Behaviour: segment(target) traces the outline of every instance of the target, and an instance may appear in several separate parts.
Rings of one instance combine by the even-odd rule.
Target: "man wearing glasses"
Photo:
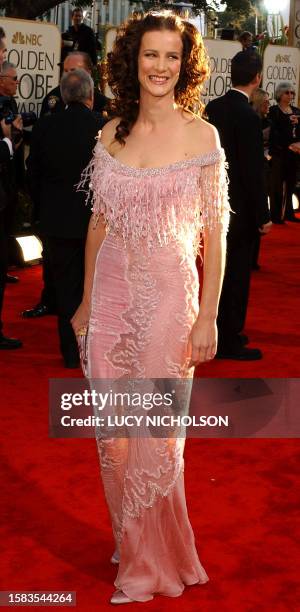
[[[7,236],[5,226],[5,221],[6,211],[10,204],[10,196],[8,186],[12,163],[11,162],[14,153],[13,148],[11,134],[11,126],[6,124],[5,119],[2,119],[0,123],[0,349],[16,349],[22,346],[21,340],[5,337],[2,330],[3,326],[1,316],[7,272]],[[0,26],[0,78],[2,85],[5,80],[11,80],[4,77],[6,73],[2,71],[6,57],[6,43],[4,30]],[[3,95],[2,90],[0,90],[0,95]],[[19,119],[17,125],[21,125]]]
[[[12,121],[11,136],[14,150],[13,161],[10,165],[10,171],[11,177],[10,181],[12,198],[9,206],[6,211],[6,225],[7,233],[10,235],[17,205],[17,189],[23,185],[25,170],[24,166],[23,127],[22,120],[18,112],[17,104],[15,98],[19,82],[16,69],[12,63],[5,61],[2,66],[2,70],[0,74],[0,95],[9,99],[8,106],[10,112],[17,117]],[[16,282],[16,277],[8,276],[7,282]]]
[[[18,114],[18,109],[17,104],[15,98],[19,82],[16,69],[13,63],[5,61],[2,65],[2,69],[0,73],[0,96],[3,96],[9,98],[9,107],[11,111],[14,115],[18,115],[12,123],[14,135],[14,146],[15,150],[19,149],[21,143],[22,137],[21,139],[22,134],[21,134],[23,126],[21,117]]]
[[[17,113],[17,105],[14,99],[14,97],[16,94],[19,81],[18,78],[15,66],[9,62],[5,61],[2,66],[2,70],[0,73],[0,96],[8,96],[12,98],[11,103],[13,112]]]

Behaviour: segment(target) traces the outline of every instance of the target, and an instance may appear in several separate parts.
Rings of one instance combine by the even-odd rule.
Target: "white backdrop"
[[[0,18],[0,25],[5,29],[7,40],[7,60],[15,65],[20,82],[16,99],[19,112],[32,111],[39,113],[43,99],[51,89],[58,85],[60,72],[57,64],[60,60],[61,42],[61,35],[57,25],[34,21],[4,18]]]
[[[202,100],[206,105],[210,100],[223,95],[230,89],[231,83],[230,71],[231,69],[231,58],[243,49],[241,45],[238,41],[228,41],[209,39],[204,38],[203,41],[209,57],[210,59],[211,75],[209,80],[204,85]]]
[[[288,81],[295,90],[297,95],[299,84],[300,56],[300,50],[299,48],[275,45],[268,45],[264,53],[263,74],[263,88],[269,93],[271,105],[275,102],[274,97],[274,93],[277,85],[283,81]]]

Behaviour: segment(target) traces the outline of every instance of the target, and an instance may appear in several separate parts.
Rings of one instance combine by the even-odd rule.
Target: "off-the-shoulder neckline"
[[[223,148],[217,148],[208,153],[200,154],[197,156],[178,161],[162,166],[142,168],[131,166],[119,160],[111,155],[103,144],[99,138],[98,143],[103,151],[113,164],[133,174],[157,174],[169,170],[191,166],[197,164],[203,166],[212,164],[219,160],[225,156]]]

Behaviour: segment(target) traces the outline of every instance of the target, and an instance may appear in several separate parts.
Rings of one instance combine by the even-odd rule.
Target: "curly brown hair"
[[[114,115],[121,119],[116,129],[115,138],[120,144],[125,144],[125,139],[128,135],[138,116],[140,91],[140,85],[138,79],[138,57],[142,36],[148,31],[168,30],[180,33],[183,45],[182,62],[178,81],[175,87],[175,102],[184,109],[200,115],[203,106],[200,101],[200,96],[202,84],[209,76],[208,60],[201,36],[197,29],[190,23],[169,11],[163,11],[159,13],[149,13],[144,16],[136,15],[120,26],[114,44],[112,52],[108,54],[107,69],[107,80],[114,96],[111,104],[111,108]]]

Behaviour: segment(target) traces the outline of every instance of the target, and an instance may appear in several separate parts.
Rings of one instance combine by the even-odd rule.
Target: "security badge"
[[[53,111],[57,103],[58,101],[59,103],[59,97],[55,96],[50,96],[48,100],[48,107],[50,111]]]

